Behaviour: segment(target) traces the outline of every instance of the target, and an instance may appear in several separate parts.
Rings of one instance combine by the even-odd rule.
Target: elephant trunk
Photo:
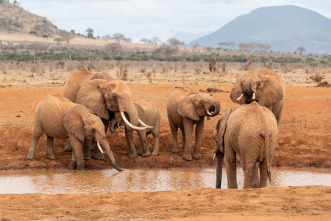
[[[207,114],[211,117],[213,117],[219,114],[221,107],[220,108],[220,103],[218,101],[214,102],[211,106],[210,104],[210,107],[206,109]]]
[[[245,96],[249,98],[255,99],[255,89],[252,88],[252,80],[250,79],[246,79],[244,80],[243,80],[241,85],[242,92]],[[254,95],[254,98],[253,97]]]
[[[216,188],[221,188],[222,178],[222,168],[224,156],[224,153],[220,152],[219,150],[216,154]]]
[[[106,140],[103,140],[101,143],[101,144],[104,148],[105,149],[108,156],[115,169],[120,172],[123,171],[125,171],[119,167],[116,163],[115,159],[108,143]]]
[[[119,107],[119,111],[126,112],[128,114],[130,123],[135,126],[138,126],[138,120],[139,118],[137,110],[132,100],[130,99],[121,99],[118,101]]]

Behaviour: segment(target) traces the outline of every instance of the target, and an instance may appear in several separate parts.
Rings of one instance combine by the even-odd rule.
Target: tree
[[[108,41],[106,40],[111,40],[111,36],[108,34],[103,36],[102,35],[102,39]]]
[[[58,45],[61,45],[61,42],[65,40],[62,38],[55,38],[54,41],[56,41]]]
[[[87,28],[85,32],[87,32],[87,37],[90,38],[94,38],[93,34],[94,30],[91,28]]]
[[[71,39],[74,37],[72,33],[62,30],[61,30],[60,34],[63,40],[64,40],[68,43],[66,44],[69,45]]]
[[[188,45],[192,47],[192,51],[193,53],[196,49],[197,48],[201,45],[198,43],[191,43]]]
[[[234,42],[221,42],[217,44],[223,49],[225,48],[223,47],[230,49],[231,49],[236,46],[236,43]]]
[[[177,47],[181,45],[185,45],[185,43],[178,40],[179,39],[174,38],[170,38],[166,41],[168,42],[170,46],[175,47]]]
[[[140,41],[141,42],[145,44],[153,44],[153,41],[150,39],[145,38],[141,38]]]
[[[104,51],[108,54],[115,54],[116,51],[120,51],[121,50],[121,46],[120,44],[116,42],[117,43],[110,43],[104,46]]]
[[[299,53],[300,54],[302,54],[304,51],[305,53],[305,51],[304,47],[300,46],[301,47],[298,47],[295,51]]]
[[[161,41],[158,37],[152,37],[151,39],[154,45],[158,45]]]

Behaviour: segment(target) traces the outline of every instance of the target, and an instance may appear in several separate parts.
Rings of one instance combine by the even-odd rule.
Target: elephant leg
[[[178,128],[170,119],[169,122],[171,133],[173,147],[172,149],[172,153],[177,153],[179,152],[178,145],[177,136]]]
[[[185,147],[185,133],[184,128],[181,128],[182,140],[182,150],[184,153]]]
[[[72,147],[71,147],[69,139],[67,139],[67,142],[65,148],[64,147],[65,152],[71,152],[72,151]]]
[[[253,176],[256,165],[252,164],[248,165],[246,165],[244,169],[243,167],[244,177],[244,184],[243,188],[245,189],[249,188],[253,188],[252,187]]]
[[[75,170],[77,166],[76,158],[75,153],[76,152],[72,151],[72,156],[71,160],[69,164],[69,169]]]
[[[76,161],[75,159],[76,165],[77,163],[76,169],[79,170],[85,169],[85,167],[83,155],[83,147],[84,143],[77,139],[73,134],[69,133],[69,135],[70,143],[73,148],[73,156],[75,156]]]
[[[186,117],[185,116],[183,121],[184,125],[185,141],[185,144],[183,158],[184,159],[189,161],[192,160],[192,141],[193,125],[193,121],[190,119]]]
[[[54,138],[50,136],[47,135],[47,145],[45,157],[50,159],[55,160],[55,155],[53,151],[53,144]]]
[[[85,160],[90,160],[91,158],[91,150],[93,149],[93,145],[92,140],[86,139],[84,143],[83,150],[84,161]]]
[[[260,188],[268,186],[267,185],[268,176],[267,173],[267,163],[265,159],[264,161],[260,163],[260,184],[259,186]]]
[[[228,189],[237,189],[238,187],[237,181],[236,160],[236,154],[229,142],[224,141],[225,151],[225,165],[227,174],[228,184]],[[227,134],[224,135],[227,137]],[[227,139],[226,137],[225,139]]]
[[[224,153],[220,152],[217,152],[216,155],[216,188],[221,188],[222,178],[222,168],[224,157]]]
[[[27,154],[27,159],[29,159],[29,160],[34,158],[36,149],[36,144],[37,146],[38,141],[42,135],[43,134],[42,130],[38,129],[35,127],[32,137],[32,141],[30,146],[28,156]]]
[[[253,173],[251,186],[254,188],[258,188],[260,184],[259,173],[260,164],[261,163],[257,162],[254,168]]]
[[[194,149],[192,157],[195,159],[201,159],[201,146],[203,133],[204,127],[204,117],[202,117],[198,122],[195,128],[195,142]]]
[[[140,139],[140,144],[138,149],[137,154],[140,154],[140,148],[142,149],[142,154],[141,154],[143,157],[147,157],[150,156],[150,151],[148,146],[147,139],[146,130],[140,130],[142,131],[138,131],[138,135]]]
[[[152,134],[153,136],[154,146],[152,154],[152,156],[158,156],[159,154],[159,131],[157,132],[153,132]]]
[[[125,128],[125,134],[129,148],[129,154],[128,156],[131,160],[131,158],[135,158],[137,155],[136,149],[135,146],[133,134],[133,130],[129,130]]]

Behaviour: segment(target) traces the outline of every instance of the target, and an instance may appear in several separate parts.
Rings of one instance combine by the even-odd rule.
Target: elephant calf
[[[150,156],[150,153],[147,141],[148,134],[152,133],[154,141],[154,146],[153,150],[152,155],[155,156],[159,155],[159,142],[160,128],[161,116],[159,111],[155,104],[151,102],[142,100],[134,103],[138,112],[139,119],[146,123],[139,122],[141,123],[138,126],[144,127],[147,126],[147,129],[143,130],[137,130],[140,140],[140,144],[138,150],[136,151],[133,134],[133,130],[129,127],[125,125],[125,133],[128,145],[129,145],[129,153],[128,157],[133,158],[137,156],[137,154],[144,156]],[[114,118],[110,120],[109,127],[111,132],[115,132],[116,128],[119,124],[123,125],[123,120],[121,115],[118,111],[114,113]]]
[[[173,145],[172,152],[177,153],[179,152],[177,140],[177,132],[179,127],[182,133],[183,141],[183,151],[184,149],[183,159],[188,160],[192,160],[192,157],[196,159],[201,159],[201,146],[202,138],[204,127],[204,122],[205,116],[212,117],[217,115],[220,111],[220,104],[218,101],[214,101],[210,95],[196,91],[187,91],[183,88],[176,88],[173,92],[168,95],[167,100],[167,111],[168,119],[172,136],[172,141]],[[195,132],[195,143],[194,150],[192,155],[192,138],[193,128],[196,123]]]
[[[57,94],[50,94],[38,103],[35,113],[35,125],[32,138],[32,142],[26,159],[33,159],[35,154],[37,142],[44,133],[47,135],[47,143],[46,156],[52,159],[56,159],[53,150],[53,139],[56,138],[64,139],[69,137],[70,143],[73,148],[72,159],[69,166],[74,169],[75,167],[79,170],[85,168],[83,153],[84,142],[95,141],[102,152],[100,145],[105,149],[113,165],[119,171],[123,171],[116,163],[109,145],[106,139],[105,132],[105,128],[100,118],[91,113],[85,106],[76,104],[65,98]]]
[[[226,112],[216,125],[214,133],[214,137],[216,141],[216,150],[215,150],[217,159],[216,174],[216,188],[221,188],[223,159],[225,159],[225,164],[228,181],[228,188],[238,188],[236,174],[236,154],[240,155],[240,163],[244,173],[244,188],[259,187],[265,187],[267,184],[267,178],[271,179],[270,174],[271,163],[276,145],[277,145],[278,133],[277,121],[273,113],[268,108],[261,106],[255,101],[249,104],[234,107]],[[260,170],[260,176],[259,178],[258,170]]]

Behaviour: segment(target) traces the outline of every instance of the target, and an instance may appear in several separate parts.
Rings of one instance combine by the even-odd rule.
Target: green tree
[[[87,28],[85,32],[87,32],[87,37],[90,38],[94,38],[93,34],[94,30],[91,28]]]

